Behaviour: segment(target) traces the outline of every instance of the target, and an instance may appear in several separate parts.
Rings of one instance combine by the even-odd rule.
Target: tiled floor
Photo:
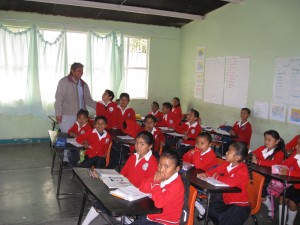
[[[82,199],[81,195],[66,196],[56,200],[57,174],[51,175],[50,170],[52,155],[48,143],[40,143],[38,144],[6,145],[0,145],[0,224],[10,225],[15,224],[38,225],[36,224],[49,225],[57,224],[62,225],[76,225],[77,221]],[[63,174],[61,192],[81,192],[80,184],[76,180],[72,180],[72,173],[70,171]],[[268,222],[265,216],[266,210],[263,206],[261,211],[257,216],[260,225],[265,225],[278,224],[278,221]],[[106,224],[101,218],[97,218],[92,224]],[[300,216],[298,212],[297,218],[294,224],[300,224]],[[251,218],[247,221],[246,225],[254,224]],[[195,221],[195,224],[204,224],[201,222]],[[86,211],[88,210],[89,204],[87,204]],[[58,161],[55,167],[58,168]]]

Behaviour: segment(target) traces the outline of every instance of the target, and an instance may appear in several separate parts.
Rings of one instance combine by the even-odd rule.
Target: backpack
[[[179,225],[185,225],[187,223],[189,216],[189,208],[188,204],[189,200],[189,188],[190,184],[188,180],[187,180],[182,177],[181,178],[184,185],[184,202]]]

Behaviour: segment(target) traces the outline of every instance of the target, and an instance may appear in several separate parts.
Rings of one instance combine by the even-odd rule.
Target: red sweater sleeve
[[[258,160],[258,165],[267,166],[267,167],[271,167],[272,165],[279,164],[283,161],[284,157],[284,153],[282,151],[278,151],[274,156],[272,160]]]
[[[78,127],[76,123],[68,130],[68,134],[69,136],[71,132],[73,132],[77,134],[78,134]]]
[[[296,135],[291,141],[287,143],[285,148],[287,149],[285,150],[289,150],[295,147],[298,143],[299,137],[300,139],[300,134],[298,135]]]
[[[192,149],[190,150],[183,155],[183,160],[184,162],[193,163],[193,160],[194,154],[193,154],[190,152],[195,151],[195,149]]]

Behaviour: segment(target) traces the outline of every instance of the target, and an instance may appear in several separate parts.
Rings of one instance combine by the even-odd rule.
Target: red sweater
[[[172,108],[172,112],[177,116],[180,121],[182,117],[182,111],[180,106],[177,106]]]
[[[243,162],[239,163],[236,167],[232,168],[228,173],[228,171],[227,167],[231,164],[228,162],[224,162],[224,163],[213,169],[205,173],[209,176],[211,176],[215,173],[219,174],[216,178],[218,180],[227,184],[231,187],[237,187],[241,189],[241,193],[223,193],[223,200],[225,204],[234,204],[242,206],[248,205],[248,199],[247,186],[249,182],[249,178],[248,169],[245,163]],[[221,174],[225,174],[223,175],[219,175]]]
[[[190,122],[183,123],[185,124],[175,126],[175,131],[182,134],[185,133],[187,134],[187,139],[183,139],[183,143],[185,144],[189,144],[190,145],[195,146],[196,142],[196,138],[201,131],[201,127],[198,122],[196,122],[191,125],[190,126]]]
[[[122,130],[123,128],[122,129],[123,123],[124,121],[130,119],[128,120],[136,121],[135,111],[131,108],[128,107],[123,111],[120,106],[117,106],[116,111],[116,119],[117,127]]]
[[[159,151],[160,149],[160,145],[165,142],[165,137],[161,131],[160,128],[156,127],[154,127],[151,132],[154,138],[154,143],[153,150],[155,151]],[[141,127],[140,131],[145,131],[145,127]]]
[[[288,159],[281,163],[282,165],[286,165],[289,169],[290,167],[290,171],[288,175],[288,176],[299,177],[300,177],[300,161],[298,165],[298,160],[294,157],[298,154],[297,153],[295,150],[294,152]],[[294,186],[296,189],[300,189],[300,184],[294,184]],[[300,157],[299,153],[298,156]]]
[[[180,119],[178,119],[178,117],[172,112],[167,113],[169,114],[165,114],[161,123],[161,126],[166,127],[174,127],[179,125],[180,123]]]
[[[79,123],[77,121],[68,131],[68,135],[72,134],[70,133],[72,132],[76,133],[78,135],[84,134],[85,133],[91,130],[92,130],[92,129],[89,123],[84,124],[82,127],[79,127]]]
[[[124,166],[121,171],[121,174],[128,178],[129,180],[134,186],[139,187],[144,180],[149,178],[153,178],[156,171],[157,171],[158,165],[157,161],[151,152],[150,157],[147,158],[147,156],[143,158],[139,161],[137,165],[135,165],[138,155],[136,154],[131,155]]]
[[[272,159],[265,159],[263,155],[263,150],[267,149],[266,148],[265,146],[262,146],[257,149],[253,151],[253,155],[255,155],[257,159],[257,164],[260,165],[264,166],[271,167],[272,165],[279,164],[283,161],[284,157],[284,153],[281,150],[276,153],[273,157]]]
[[[81,144],[86,140],[87,140],[89,146],[90,147],[86,150],[85,155],[88,155],[90,159],[91,158],[97,156],[101,157],[105,157],[108,150],[109,145],[111,141],[111,137],[105,130],[104,133],[101,137],[100,135],[95,128],[86,133],[81,135],[76,138],[76,141]]]
[[[115,127],[117,126],[116,121],[116,112],[117,104],[114,102],[109,102],[106,106],[105,103],[102,101],[96,103],[96,116],[105,116],[107,119],[107,129],[112,129],[110,128]]]
[[[151,111],[150,113],[149,111],[149,116],[150,114],[154,116],[157,120],[156,126],[160,126],[161,122],[163,119],[163,113],[160,111],[156,111],[154,114],[153,111]]]
[[[250,145],[250,141],[252,133],[252,127],[250,123],[248,121],[240,126],[241,121],[237,121],[234,125],[232,129],[232,131],[234,131],[238,137],[237,138],[233,138],[233,141],[238,142],[243,142],[247,144],[248,145]]]
[[[300,134],[298,135],[296,135],[290,142],[286,144],[285,148],[287,149],[285,150],[289,150],[295,147],[298,143],[299,137],[300,139]]]
[[[213,150],[210,148],[203,154],[200,149],[196,148],[191,150],[184,154],[183,159],[184,162],[188,162],[194,164],[195,168],[200,169],[206,171],[214,166],[218,165],[217,157],[216,156]],[[194,154],[192,154],[192,151],[194,151]]]
[[[184,201],[184,188],[181,177],[176,172],[173,176],[166,181],[161,183],[154,181],[153,177],[147,180],[143,181],[139,189],[143,192],[152,194],[152,198],[156,207],[158,208],[162,208],[162,213],[156,214],[151,214],[147,215],[147,219],[161,224],[168,225],[179,225],[181,215]],[[165,183],[165,185],[162,184]]]

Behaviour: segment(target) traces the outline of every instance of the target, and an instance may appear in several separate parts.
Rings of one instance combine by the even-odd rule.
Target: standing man
[[[73,125],[76,121],[76,117],[77,113],[80,109],[86,109],[86,105],[95,109],[97,103],[92,99],[88,85],[84,82],[81,78],[83,74],[83,64],[74,62],[71,66],[69,75],[61,79],[58,84],[55,96],[56,101],[55,102],[55,111],[56,119],[59,124],[61,131],[67,133],[68,131]]]

